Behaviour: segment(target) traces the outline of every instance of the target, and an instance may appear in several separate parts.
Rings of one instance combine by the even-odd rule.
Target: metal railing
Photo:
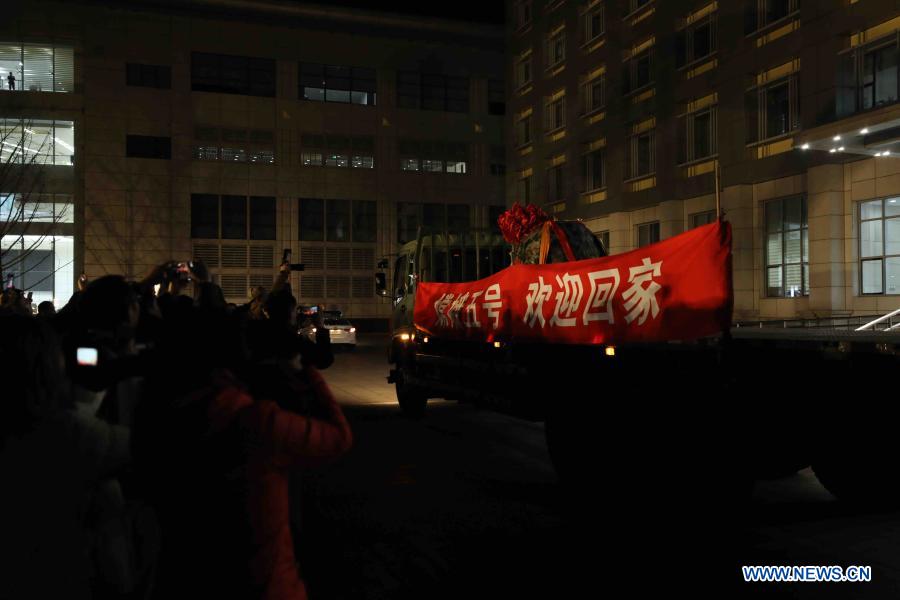
[[[891,331],[900,328],[900,308],[887,314],[870,321],[856,329],[856,331],[866,331],[870,330],[877,331]]]
[[[850,330],[862,331],[865,326],[870,325],[876,321],[880,323],[887,321],[888,325],[877,330],[881,331],[900,329],[900,317],[897,316],[900,310],[888,315],[867,315],[837,316],[806,318],[776,319],[745,321],[737,321],[732,325],[737,328],[804,329],[827,329],[852,331]]]

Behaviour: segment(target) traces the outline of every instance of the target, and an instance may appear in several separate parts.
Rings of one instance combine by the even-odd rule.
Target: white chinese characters
[[[584,326],[596,321],[604,321],[610,324],[615,324],[614,300],[621,281],[618,268],[583,273],[556,275],[556,290],[540,276],[537,281],[529,285],[526,297],[526,310],[523,322],[532,328],[539,324],[542,329],[547,325],[543,312],[543,303],[555,296],[555,304],[548,325],[556,327],[575,327],[579,313]],[[627,324],[643,325],[649,317],[656,319],[660,311],[657,295],[662,286],[653,279],[661,276],[663,261],[652,263],[650,258],[643,258],[640,265],[629,268],[628,288],[621,294],[622,306],[626,313],[624,319]],[[582,308],[585,287],[589,289]],[[583,282],[587,278],[587,287]]]

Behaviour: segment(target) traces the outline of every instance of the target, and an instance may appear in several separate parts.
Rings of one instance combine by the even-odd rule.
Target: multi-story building
[[[507,201],[532,201],[562,218],[581,218],[604,239],[613,254],[633,249],[716,219],[717,178],[723,215],[733,226],[735,318],[803,317],[885,313],[900,307],[900,82],[898,75],[900,11],[894,3],[863,0],[757,0],[664,2],[660,0],[515,0],[508,3],[508,79],[510,83]]]
[[[0,26],[0,118],[3,124],[2,175],[4,269],[39,298],[66,302],[77,274],[121,273],[138,277],[163,260],[203,259],[219,280],[229,300],[243,302],[252,286],[270,284],[285,247],[307,268],[291,277],[299,302],[339,308],[356,320],[387,318],[391,301],[375,296],[373,278],[377,262],[414,236],[417,226],[488,226],[504,206],[503,112],[505,107],[503,30],[495,26],[265,0],[237,0],[226,4],[185,0],[174,2],[10,2]]]

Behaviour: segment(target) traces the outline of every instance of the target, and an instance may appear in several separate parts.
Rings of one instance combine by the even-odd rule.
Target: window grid
[[[766,296],[771,297],[795,297],[809,295],[808,232],[806,197],[795,197],[767,202],[765,206],[766,231],[765,272]]]
[[[862,202],[859,205],[859,282],[861,295],[900,295],[900,198],[894,197]]]

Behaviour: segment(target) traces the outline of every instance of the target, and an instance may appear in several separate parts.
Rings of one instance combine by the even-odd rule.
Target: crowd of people
[[[0,304],[0,533],[0,600],[38,598],[228,598],[301,599],[307,594],[295,556],[290,512],[297,499],[291,497],[289,483],[303,470],[327,463],[347,452],[353,442],[350,428],[320,373],[333,362],[327,329],[319,325],[315,343],[297,335],[297,303],[289,284],[289,264],[282,265],[271,290],[257,290],[247,305],[230,306],[201,263],[165,263],[137,282],[111,274],[89,282],[79,278],[77,293],[57,312],[45,305],[33,316],[29,297],[14,288],[4,289]]]

